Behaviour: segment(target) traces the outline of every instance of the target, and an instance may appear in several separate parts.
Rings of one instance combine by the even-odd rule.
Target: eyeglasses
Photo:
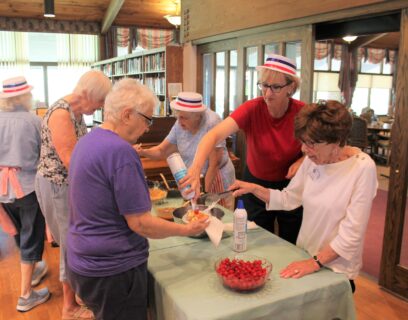
[[[146,121],[146,123],[148,127],[152,126],[153,122],[153,118],[151,118],[147,116],[140,112],[136,111],[135,111],[138,115],[142,116]]]
[[[267,91],[268,87],[273,93],[279,93],[282,89],[283,88],[291,84],[292,83],[291,81],[283,85],[278,85],[274,84],[270,85],[266,83],[257,83],[259,89],[263,91]]]
[[[310,140],[306,141],[307,140],[300,139],[301,143],[307,147],[307,148],[311,149],[315,149],[316,147],[317,146],[325,144],[325,142],[319,142]]]

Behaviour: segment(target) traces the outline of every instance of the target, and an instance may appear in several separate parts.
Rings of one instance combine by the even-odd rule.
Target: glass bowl
[[[269,278],[270,273],[272,270],[272,264],[267,260],[263,258],[251,255],[243,254],[237,254],[232,256],[220,257],[215,263],[215,270],[220,281],[224,286],[232,290],[240,292],[247,292],[256,290],[262,288]]]

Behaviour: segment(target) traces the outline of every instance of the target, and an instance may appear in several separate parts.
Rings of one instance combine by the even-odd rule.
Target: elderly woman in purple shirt
[[[196,221],[187,225],[177,224],[150,215],[151,203],[143,169],[139,156],[132,146],[144,132],[148,131],[151,124],[153,109],[158,100],[150,90],[133,79],[123,79],[117,82],[105,100],[105,122],[78,141],[71,158],[69,176],[71,213],[67,241],[67,257],[69,278],[76,292],[94,313],[97,319],[110,320],[147,319],[147,280],[148,238],[163,238],[171,236],[190,236],[201,232],[207,227],[208,221]]]

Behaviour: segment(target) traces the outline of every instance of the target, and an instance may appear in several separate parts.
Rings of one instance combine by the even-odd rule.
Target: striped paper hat
[[[202,102],[202,95],[194,92],[179,92],[177,97],[175,100],[171,101],[170,105],[173,110],[185,111],[190,112],[199,112],[203,111],[207,108]]]
[[[263,66],[258,66],[255,68],[259,71],[263,68],[269,69],[275,71],[290,75],[296,77],[298,77],[296,73],[296,62],[288,58],[281,55],[273,54],[269,54]]]
[[[18,77],[11,78],[3,81],[3,90],[0,94],[0,98],[6,98],[15,97],[30,92],[33,88],[32,86],[28,85],[26,80],[24,77],[20,76]]]

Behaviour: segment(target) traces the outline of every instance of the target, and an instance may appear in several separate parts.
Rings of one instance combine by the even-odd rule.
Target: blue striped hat
[[[170,105],[173,110],[176,110],[190,112],[200,112],[205,111],[207,107],[202,103],[202,95],[198,93],[192,92],[179,92],[177,97],[175,100],[171,101]]]

